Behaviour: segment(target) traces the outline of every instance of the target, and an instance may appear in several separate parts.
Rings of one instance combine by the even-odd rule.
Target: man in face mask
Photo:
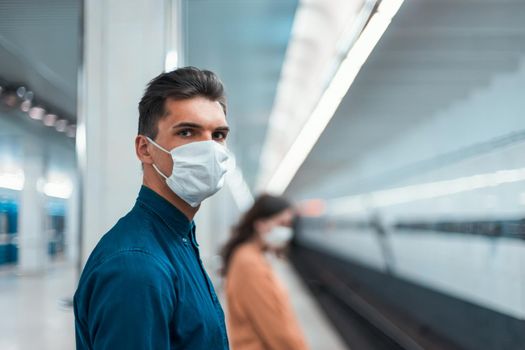
[[[223,312],[211,283],[201,263],[193,219],[202,201],[217,192],[223,186],[225,174],[231,165],[231,156],[225,144],[229,129],[225,118],[226,106],[222,82],[211,72],[189,67],[161,74],[150,82],[139,105],[139,128],[135,143],[136,153],[143,165],[143,184],[133,209],[114,226],[101,240],[86,263],[74,300],[77,349],[227,349],[228,345]]]

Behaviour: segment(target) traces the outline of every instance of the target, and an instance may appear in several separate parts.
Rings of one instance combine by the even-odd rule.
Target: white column
[[[66,200],[65,233],[65,254],[67,261],[73,263],[77,261],[78,257],[78,240],[79,200],[79,190],[78,183],[75,183],[72,192],[71,197]]]
[[[173,25],[166,25],[170,17],[166,12],[173,13],[173,0],[92,0],[85,1],[84,22],[84,69],[81,79],[81,85],[79,109],[79,158],[85,168],[83,172],[83,221],[82,259],[84,262],[102,235],[116,223],[133,205],[142,180],[141,167],[134,150],[134,139],[137,133],[138,121],[138,103],[148,82],[164,70],[166,51],[172,51],[170,40],[175,40]],[[82,134],[85,129],[85,144]]]
[[[38,181],[42,179],[45,172],[44,165],[44,160],[41,148],[38,143],[30,138],[27,138],[24,142],[24,158],[23,165],[25,181],[23,190],[21,190],[18,223],[19,230],[18,235],[18,255],[19,259],[18,264],[19,271],[23,274],[30,274],[44,271],[48,262],[48,238],[45,229],[45,204],[43,195],[38,189]]]

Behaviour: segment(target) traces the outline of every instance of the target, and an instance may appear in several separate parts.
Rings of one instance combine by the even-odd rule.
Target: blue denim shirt
[[[193,350],[228,349],[228,343],[223,312],[213,287],[202,265],[196,240],[194,223],[175,207],[149,188],[142,186],[136,203],[132,210],[117,223],[100,241],[90,256],[82,273],[74,299],[76,338],[77,349],[113,350],[120,349],[142,349],[146,350],[189,349]]]

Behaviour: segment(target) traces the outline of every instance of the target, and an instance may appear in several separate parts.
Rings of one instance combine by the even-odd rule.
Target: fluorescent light
[[[165,60],[165,71],[168,72],[173,70],[177,68],[178,66],[178,53],[176,50],[172,50],[167,53]]]
[[[382,0],[378,8],[378,13],[390,18],[391,19],[397,13],[401,6],[403,2],[403,0]]]
[[[335,199],[330,201],[330,214],[337,215],[359,212],[369,207],[384,207],[411,202],[419,200],[430,199],[478,189],[498,186],[504,184],[525,181],[525,168],[516,168],[518,169],[502,170],[491,173],[480,174],[453,179],[420,184],[379,191],[351,196]]]
[[[64,119],[60,119],[56,121],[55,125],[55,129],[59,132],[65,132],[67,128],[68,123],[67,120]]]
[[[404,0],[388,0],[381,2],[377,12],[373,15],[364,30],[339,67],[334,77],[320,99],[312,113],[266,186],[266,191],[271,193],[282,194],[286,189],[300,167],[312,149],[322,133],[330,121],[346,93],[355,79],[361,68],[377,43],[388,27],[393,17],[397,13]]]
[[[25,100],[21,103],[20,107],[21,111],[26,112],[30,111],[31,107],[31,101],[27,100]]]
[[[67,180],[58,182],[48,182],[44,184],[43,189],[44,194],[50,197],[54,197],[59,198],[66,199],[70,198],[73,190],[71,182]]]
[[[50,127],[55,125],[55,121],[56,122],[58,118],[57,115],[53,114],[46,114],[43,118],[43,124]]]
[[[34,93],[31,91],[27,91],[24,96],[24,100],[31,101],[32,101],[34,97]]]
[[[26,93],[26,88],[24,86],[20,86],[16,91],[17,95],[19,98],[23,98]]]
[[[29,109],[28,114],[30,117],[31,118],[37,120],[41,120],[44,116],[46,112],[45,109],[39,106],[36,106]],[[24,104],[26,102],[25,100]],[[30,101],[29,104],[30,106]]]
[[[6,173],[0,174],[0,188],[2,188],[20,191],[23,189],[25,180],[23,172],[19,172],[17,173]]]

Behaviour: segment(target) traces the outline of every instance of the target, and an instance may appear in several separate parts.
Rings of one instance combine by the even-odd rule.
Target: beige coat
[[[237,248],[233,255],[226,278],[227,318],[230,344],[233,350],[305,350],[307,346],[290,304],[287,293],[275,275],[271,267],[258,246],[253,243],[246,243]]]

